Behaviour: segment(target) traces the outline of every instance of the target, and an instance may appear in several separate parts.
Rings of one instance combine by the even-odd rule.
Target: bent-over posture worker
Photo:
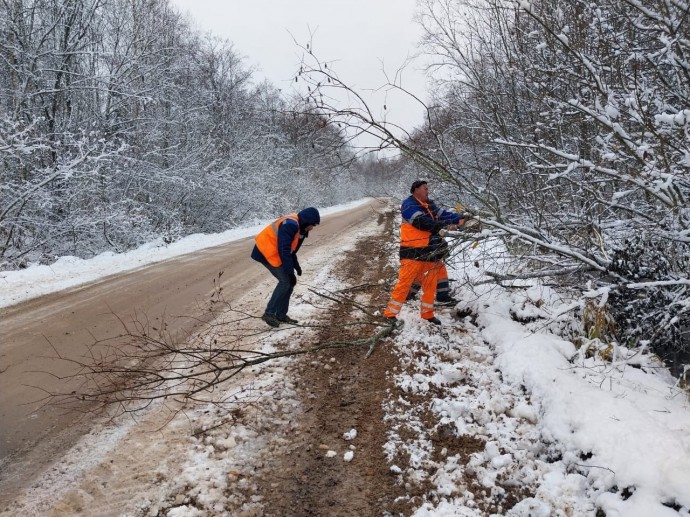
[[[447,252],[447,245],[439,233],[440,229],[457,230],[472,217],[471,214],[449,212],[438,207],[429,197],[429,191],[427,181],[417,180],[411,186],[411,194],[401,205],[402,218],[400,233],[400,269],[397,282],[392,292],[390,301],[383,315],[387,318],[394,320],[399,313],[415,280],[420,281],[422,290],[421,307],[421,318],[437,325],[441,323],[434,315],[434,299],[438,281],[446,269],[442,261]]]
[[[297,252],[305,239],[313,228],[320,223],[320,214],[316,208],[309,207],[296,214],[291,214],[281,217],[265,228],[257,235],[255,245],[252,251],[251,257],[265,266],[278,281],[262,317],[265,322],[272,327],[277,327],[282,323],[296,324],[298,322],[287,315],[290,298],[297,281],[295,274],[301,275],[302,271],[297,258]]]

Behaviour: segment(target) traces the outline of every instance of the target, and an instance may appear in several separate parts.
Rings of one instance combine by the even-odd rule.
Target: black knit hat
[[[304,226],[315,225],[320,224],[320,214],[318,210],[314,207],[310,207],[302,210],[298,213],[298,217],[300,221]]]
[[[415,190],[421,186],[425,184],[428,184],[428,182],[424,180],[417,180],[413,182],[413,183],[410,190],[410,193],[414,193]]]

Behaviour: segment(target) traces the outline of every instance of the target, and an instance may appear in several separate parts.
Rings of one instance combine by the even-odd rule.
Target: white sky
[[[341,80],[361,91],[378,88],[385,83],[383,68],[392,78],[405,61],[416,53],[421,30],[413,21],[417,0],[256,0],[252,2],[231,0],[172,0],[173,4],[193,18],[198,29],[211,32],[233,42],[236,52],[246,57],[246,63],[260,67],[256,79],[266,78],[286,92],[295,86],[294,78],[299,66],[301,52],[294,40],[303,45],[311,40],[314,51],[321,61],[333,62],[333,68]],[[371,101],[377,113],[381,113],[381,106],[386,103],[386,119],[402,126],[409,130],[421,124],[423,111],[418,104],[410,99],[389,94],[387,99],[382,92]],[[407,65],[402,75],[401,85],[425,101],[425,77],[420,65]]]

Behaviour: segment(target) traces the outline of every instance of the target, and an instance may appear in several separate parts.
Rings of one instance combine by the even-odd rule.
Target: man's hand
[[[295,274],[290,274],[289,277],[290,283],[293,287],[296,285],[297,281]]]
[[[301,276],[302,274],[302,270],[299,264],[294,264],[294,268],[296,272],[297,276]]]

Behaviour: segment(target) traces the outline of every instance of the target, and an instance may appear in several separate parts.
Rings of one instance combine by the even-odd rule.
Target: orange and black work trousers
[[[428,319],[434,317],[434,299],[437,285],[441,269],[442,262],[427,262],[408,259],[401,259],[400,271],[397,282],[392,292],[390,300],[384,313],[384,317],[397,317],[407,297],[407,295],[415,279],[421,279],[422,294],[421,303],[421,318]]]
[[[447,269],[445,265],[441,260],[437,263],[440,269],[439,273],[436,291],[436,301],[439,302],[450,301],[451,297],[450,286]],[[413,283],[407,296],[407,300],[411,300],[416,298],[421,288],[421,279],[416,279]]]

